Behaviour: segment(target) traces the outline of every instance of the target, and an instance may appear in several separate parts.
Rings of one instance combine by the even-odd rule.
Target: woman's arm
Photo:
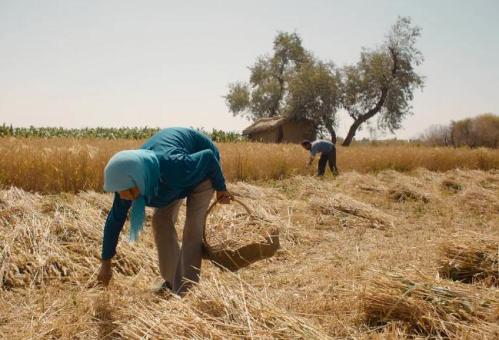
[[[122,200],[116,192],[112,208],[108,215],[104,228],[103,242],[102,246],[101,263],[101,267],[97,279],[97,280],[106,286],[112,278],[112,266],[111,259],[116,253],[116,249],[120,233],[123,228],[127,215],[129,209],[132,201]]]
[[[108,215],[104,228],[103,243],[102,248],[102,252],[101,256],[102,260],[107,260],[112,258],[116,253],[116,249],[118,242],[119,235],[125,223],[128,211],[131,205],[131,201],[121,199],[116,192],[115,195],[112,208]]]

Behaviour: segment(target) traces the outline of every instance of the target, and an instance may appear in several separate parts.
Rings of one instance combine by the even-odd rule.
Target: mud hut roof
[[[251,125],[244,130],[243,131],[243,135],[247,135],[249,134],[256,133],[271,129],[278,127],[288,121],[289,120],[285,117],[277,116],[278,117],[261,118],[257,120]]]

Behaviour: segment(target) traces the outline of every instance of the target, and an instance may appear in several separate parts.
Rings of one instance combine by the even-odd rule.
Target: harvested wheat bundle
[[[126,305],[123,312],[129,314],[129,318],[124,318],[118,323],[119,327],[118,333],[125,338],[162,338],[166,336],[173,338],[204,339],[208,338],[223,339],[247,338],[286,339],[290,338],[313,339],[325,339],[329,338],[317,323],[298,316],[291,312],[282,308],[274,301],[273,296],[254,288],[235,275],[225,275],[221,276],[216,272],[211,277],[207,277],[199,283],[198,287],[183,299],[174,298],[169,300],[143,301]]]
[[[18,287],[39,286],[51,280],[66,282],[81,282],[84,278],[89,279],[99,262],[103,227],[105,216],[101,209],[87,201],[92,197],[96,198],[98,194],[83,193],[70,199],[65,194],[44,196],[29,193],[13,188],[9,190],[0,191],[0,197],[5,203],[0,209],[0,287],[7,289]],[[115,268],[118,273],[125,275],[135,275],[146,268],[156,273],[155,257],[143,248],[135,246],[126,242],[122,242],[122,251],[115,258]]]
[[[343,187],[354,188],[358,188],[360,191],[374,193],[381,193],[386,191],[386,187],[375,175],[369,174],[361,174],[355,171],[350,172],[346,173],[339,177],[335,179],[335,182],[339,184]]]
[[[233,184],[229,182],[228,187],[229,191],[237,196],[243,197],[247,199],[254,200],[268,200],[272,199],[274,202],[279,201],[285,198],[274,188],[264,187],[251,184],[244,182],[238,182]]]
[[[427,204],[430,200],[429,194],[420,192],[420,191],[410,186],[402,185],[389,191],[389,196],[395,201],[401,202],[412,201],[419,201]]]
[[[467,283],[482,282],[487,285],[499,285],[499,237],[490,235],[485,236],[472,233],[466,233],[464,234],[456,234],[439,246],[439,272],[441,276],[446,278]]]
[[[388,227],[393,227],[393,217],[383,212],[371,205],[356,200],[346,195],[340,193],[336,193],[327,198],[314,198],[309,201],[311,209],[318,211],[322,214],[327,215],[347,215],[356,219],[356,222],[366,223],[370,227],[382,229]]]
[[[264,209],[258,209],[253,205],[254,210],[250,208],[244,203],[238,199],[234,199],[234,203],[228,206],[218,206],[216,200],[208,210],[206,218],[204,233],[204,254],[205,258],[209,259],[217,265],[233,271],[244,267],[254,262],[273,256],[279,247],[279,230],[275,217]]]
[[[293,199],[302,199],[310,197],[320,197],[322,198],[329,197],[333,189],[333,185],[332,181],[322,180],[318,178],[310,176],[296,176],[291,179],[288,179],[287,182],[284,181],[280,183],[283,185],[282,190],[289,193]]]
[[[490,175],[484,176],[483,177],[478,183],[478,185],[485,189],[494,190],[498,190],[499,188],[499,176],[496,175],[498,174],[490,173]]]
[[[456,181],[456,180],[450,178],[446,178],[448,179],[443,180],[441,184],[443,189],[452,193],[456,193],[462,190],[463,190],[463,185]]]
[[[485,189],[477,185],[472,185],[461,193],[459,196],[459,200],[462,205],[469,208],[471,212],[482,214],[499,214],[499,201],[497,197],[497,193],[491,190]]]
[[[364,317],[367,323],[373,326],[388,325],[392,323],[400,323],[411,332],[424,336],[455,337],[466,334],[472,337],[493,337],[499,335],[498,315],[499,299],[496,290],[492,291],[470,286],[465,286],[442,280],[436,280],[426,277],[420,277],[416,280],[410,279],[398,274],[383,274],[379,273],[370,279],[365,290],[362,294]]]

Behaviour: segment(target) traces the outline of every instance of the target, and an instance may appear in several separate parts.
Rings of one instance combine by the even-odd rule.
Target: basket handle
[[[203,244],[208,245],[206,238],[206,225],[207,219],[209,215],[212,211],[215,206],[219,203],[219,200],[215,200],[209,207],[206,212],[204,220],[203,233]],[[240,206],[244,208],[244,209],[248,215],[251,215],[252,213],[249,207],[244,203],[240,200],[232,196],[230,200],[231,202],[235,202],[239,204]]]

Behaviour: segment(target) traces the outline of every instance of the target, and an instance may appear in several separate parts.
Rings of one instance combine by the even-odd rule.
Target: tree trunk
[[[354,121],[350,128],[348,133],[342,145],[343,146],[349,146],[353,140],[357,130],[360,126],[363,123],[378,113],[382,108],[384,104],[388,91],[387,87],[381,90],[381,95],[376,106],[363,115],[361,115],[356,119]]]
[[[284,80],[283,76],[285,64],[284,63],[280,66],[279,70],[279,74],[276,77],[279,83],[280,89],[279,96],[276,101],[275,104],[271,110],[270,117],[273,117],[278,115],[279,113],[279,109],[280,103],[283,97],[284,91]]]
[[[381,94],[380,98],[375,106],[366,113],[358,117],[351,126],[347,135],[342,145],[345,146],[349,146],[353,140],[357,130],[360,126],[363,123],[378,113],[382,108],[385,102],[389,89],[389,85],[385,85],[381,90]],[[398,56],[396,50],[393,48],[389,48],[393,63],[391,73],[392,77],[396,77],[397,75],[399,65],[398,64]]]
[[[337,137],[334,129],[333,128],[330,132],[331,136],[331,140],[335,145],[337,142]]]
[[[278,128],[278,130],[277,143],[281,143],[283,140],[284,134],[283,130],[283,126],[281,124]]]
[[[336,144],[337,140],[337,138],[335,130],[332,126],[328,126],[330,127],[326,127],[326,128],[330,134],[331,135],[331,139],[332,143]]]
[[[343,146],[349,146],[351,143],[352,142],[357,130],[359,127],[363,122],[360,118],[356,120],[355,120],[353,124],[352,124],[346,137],[342,145]]]

